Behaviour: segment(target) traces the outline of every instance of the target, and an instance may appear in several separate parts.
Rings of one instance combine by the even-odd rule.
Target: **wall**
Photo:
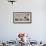
[[[46,32],[45,34],[46,30],[45,32],[46,29],[45,26],[46,28],[46,20],[45,22],[46,18],[46,12],[45,14],[46,10],[45,7],[46,3],[45,5],[45,0],[44,1],[42,0],[17,0],[13,5],[9,2],[6,0],[0,0],[0,40],[12,40],[10,39],[14,40],[17,36],[18,32],[26,32],[30,34],[31,34],[31,38],[39,41],[42,40],[46,40],[46,36],[45,38]],[[13,12],[18,12],[17,11],[19,12],[22,11],[20,12],[27,11],[25,12],[30,11],[32,12],[32,23],[30,24],[14,24],[13,21]]]

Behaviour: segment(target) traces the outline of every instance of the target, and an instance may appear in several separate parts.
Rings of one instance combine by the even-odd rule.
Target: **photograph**
[[[32,23],[32,12],[13,12],[13,23],[16,23],[14,24],[19,23],[17,24],[22,23]]]

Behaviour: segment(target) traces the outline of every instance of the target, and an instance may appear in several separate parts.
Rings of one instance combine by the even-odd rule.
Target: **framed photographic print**
[[[19,23],[32,23],[32,13],[30,12],[13,12],[13,23],[16,23],[14,24]]]

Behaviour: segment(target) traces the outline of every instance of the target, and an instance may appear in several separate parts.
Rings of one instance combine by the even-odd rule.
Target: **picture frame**
[[[32,12],[13,12],[13,23],[15,24],[24,23],[22,24],[26,23],[24,24],[28,23],[32,23]]]

